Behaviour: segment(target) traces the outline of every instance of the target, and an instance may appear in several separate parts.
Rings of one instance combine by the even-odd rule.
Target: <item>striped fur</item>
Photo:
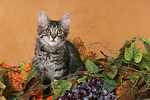
[[[49,19],[44,11],[41,11],[39,17],[39,22],[38,35],[36,43],[35,52],[35,56],[32,62],[32,66],[36,68],[37,70],[36,75],[37,77],[41,76],[41,80],[43,83],[44,84],[50,84],[51,81],[55,81],[54,82],[59,80],[64,76],[66,76],[75,72],[83,70],[83,64],[79,56],[79,54],[78,52],[72,44],[71,42],[70,42],[66,39],[69,32],[70,18],[70,17],[69,13],[68,13],[62,17],[62,19],[58,21],[54,21]]]

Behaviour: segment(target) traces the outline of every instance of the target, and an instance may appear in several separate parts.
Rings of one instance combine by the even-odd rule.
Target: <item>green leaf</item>
[[[131,47],[127,48],[125,48],[125,55],[124,56],[125,60],[129,61],[133,60],[131,59],[134,58],[134,60],[137,64],[138,63],[141,61],[142,57],[142,52],[141,48],[136,48],[135,43],[132,43]]]
[[[103,87],[107,89],[108,91],[109,92],[110,92],[115,89],[117,85],[115,80],[111,80],[107,79],[104,81]]]
[[[61,95],[62,89],[62,87],[58,85],[54,82],[52,81],[51,83],[53,90],[54,95]]]
[[[128,48],[129,47],[131,46],[131,41],[130,40],[126,40],[124,46]]]
[[[104,79],[109,79],[111,78],[107,75],[106,71],[103,71],[102,76],[103,74]]]
[[[0,80],[0,96],[2,96],[3,91],[6,87]]]
[[[147,39],[146,43],[145,41],[141,39],[143,44],[145,48],[145,50],[144,48],[145,53],[149,53],[150,55],[150,38],[147,38]]]
[[[139,67],[141,70],[150,71],[150,63],[149,63],[145,60],[144,59],[140,62],[140,66]]]
[[[4,74],[4,69],[2,68],[0,68],[0,81],[3,82],[4,82],[3,78]]]
[[[125,79],[131,79],[129,80],[133,82],[133,83],[139,78],[139,74],[138,76],[136,72],[129,72],[129,74],[126,78],[125,76]]]
[[[125,56],[124,54],[125,60],[130,61],[132,59],[133,51],[131,47],[129,48],[125,48]]]
[[[36,70],[34,66],[30,71],[26,82],[25,85],[26,87],[26,84],[35,76]]]
[[[20,71],[24,70],[26,68],[26,64],[24,62],[20,62],[19,64],[21,68]]]
[[[77,81],[79,84],[81,82],[86,83],[86,78],[89,76],[83,76],[83,78],[79,78]]]
[[[120,52],[116,54],[114,58],[115,59],[117,59],[119,57],[120,53]]]
[[[62,89],[63,92],[67,91],[65,90],[70,90],[72,86],[72,83],[67,81],[68,80],[61,80],[58,84]]]
[[[149,62],[150,62],[150,54],[147,54],[143,53],[143,58]]]
[[[123,77],[127,76],[128,74],[127,70],[125,69],[120,69],[119,67],[118,72],[118,74],[122,76]]]
[[[55,95],[63,96],[65,94],[61,94],[62,90],[60,89],[53,89],[54,96]]]
[[[110,68],[112,70],[108,73],[110,74],[106,74],[112,79],[117,75],[118,69],[116,67],[116,65]]]
[[[86,65],[87,70],[91,73],[97,73],[98,72],[98,68],[94,63],[89,60],[87,60],[85,65]]]
[[[117,84],[123,85],[122,84],[122,76],[121,75],[117,75],[115,79],[117,80]]]
[[[141,61],[142,57],[142,52],[141,48],[137,48],[139,49],[135,49],[134,54],[134,56],[133,57],[135,62],[138,63]]]

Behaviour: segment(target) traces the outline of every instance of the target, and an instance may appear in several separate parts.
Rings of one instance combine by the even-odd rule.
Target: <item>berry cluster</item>
[[[63,98],[62,96],[58,97],[58,99],[56,100],[116,100],[117,98],[114,91],[109,93],[104,87],[103,89],[103,86],[101,82],[96,78],[92,77],[94,78],[86,78],[86,83],[81,82],[77,84],[76,89],[74,89],[71,91],[67,90],[65,93],[65,95]]]

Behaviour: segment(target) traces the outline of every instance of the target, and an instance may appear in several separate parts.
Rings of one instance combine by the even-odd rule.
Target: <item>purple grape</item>
[[[82,99],[83,96],[79,94],[78,97],[78,99]]]
[[[90,100],[86,97],[83,97],[82,100]]]
[[[79,90],[77,89],[73,89],[72,92],[74,94],[78,94],[79,92]]]
[[[101,82],[99,81],[97,81],[95,85],[95,87],[100,87],[101,86]]]
[[[99,100],[103,100],[103,96],[102,95],[97,99]]]
[[[97,94],[99,91],[96,87],[92,87],[92,91],[90,91],[94,94]]]
[[[105,100],[110,100],[110,95],[107,95],[103,97],[104,99]]]
[[[92,92],[87,92],[87,93],[86,97],[90,99],[91,99],[93,95]]]
[[[101,95],[103,95],[104,96],[108,94],[108,92],[104,87],[101,91]]]
[[[95,99],[97,98],[96,94],[92,94],[92,98]]]
[[[67,90],[65,91],[65,95],[66,95],[71,91]]]
[[[92,79],[88,77],[87,79],[86,77],[86,82],[89,83],[93,82],[92,81]]]
[[[65,93],[66,96],[70,98],[72,97],[72,93],[73,92],[69,91]]]
[[[92,86],[88,85],[86,85],[84,89],[88,92],[90,92],[92,90]]]
[[[91,84],[95,86],[96,82],[97,82],[97,78],[93,77],[92,76],[92,80]]]
[[[62,100],[72,100],[68,97],[64,97],[64,99]]]
[[[81,94],[83,98],[84,97],[86,96],[86,91],[84,90],[80,90],[79,93],[80,96]]]
[[[81,89],[81,85],[79,84],[77,84],[76,87],[76,89]]]
[[[64,97],[61,96],[56,99],[58,100],[64,100]]]
[[[85,85],[83,82],[79,82],[81,83],[77,84],[76,89],[80,89],[79,90],[84,88],[84,84]]]
[[[72,97],[71,98],[72,100],[76,100],[77,99],[77,95],[72,93]]]
[[[107,90],[108,89],[103,88],[103,84],[96,78],[95,77],[91,78],[86,78],[86,83],[81,82],[77,84],[76,89],[71,90],[73,91],[66,90],[65,95],[64,97],[58,97],[57,100],[115,100],[117,99],[116,92],[115,90],[114,90],[109,93]]]

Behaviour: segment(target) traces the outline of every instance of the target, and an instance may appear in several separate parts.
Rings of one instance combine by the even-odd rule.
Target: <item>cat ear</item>
[[[49,19],[46,13],[42,10],[41,11],[38,18],[39,25],[43,27],[49,22]]]
[[[62,25],[64,28],[65,29],[69,29],[70,21],[70,15],[71,14],[67,13],[60,19],[62,20],[60,20]]]

